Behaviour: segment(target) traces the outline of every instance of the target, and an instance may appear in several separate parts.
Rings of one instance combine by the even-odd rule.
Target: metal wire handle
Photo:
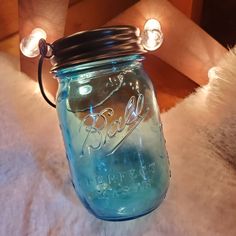
[[[41,93],[46,102],[51,106],[55,108],[56,108],[56,104],[51,101],[47,96],[44,90],[42,79],[42,68],[44,60],[44,58],[48,58],[47,59],[51,58],[52,54],[48,55],[48,48],[51,48],[52,51],[52,45],[48,43],[43,39],[40,39],[39,42],[38,46],[39,46],[40,55],[41,55],[39,60],[38,67],[38,82],[40,90]]]

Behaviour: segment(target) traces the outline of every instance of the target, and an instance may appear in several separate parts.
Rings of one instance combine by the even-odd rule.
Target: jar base
[[[153,209],[148,210],[148,211],[138,215],[134,216],[126,217],[127,216],[121,217],[123,216],[113,217],[104,217],[96,215],[97,218],[104,221],[110,221],[114,222],[125,221],[133,220],[144,216],[148,214],[157,209],[159,205],[158,206],[153,208]]]
[[[93,213],[95,212],[91,213],[97,217],[95,218],[97,218],[104,221],[110,221],[114,222],[125,221],[134,220],[136,219],[144,216],[159,208],[160,205],[164,200],[166,196],[167,192],[167,189],[162,196],[163,196],[157,204],[157,205],[150,209],[145,212],[142,213],[135,216],[125,216],[121,217],[123,216],[111,217],[106,217],[95,214]]]

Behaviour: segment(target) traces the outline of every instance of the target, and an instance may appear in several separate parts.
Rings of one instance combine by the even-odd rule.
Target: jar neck
[[[86,63],[73,66],[61,69],[53,72],[55,76],[55,77],[59,79],[59,81],[62,80],[67,79],[67,77],[71,77],[69,78],[72,79],[74,74],[77,80],[78,78],[78,71],[80,76],[84,78],[86,75],[87,77],[96,76],[99,72],[103,73],[112,71],[115,72],[122,70],[127,67],[132,68],[139,66],[141,66],[141,61],[144,60],[144,56],[136,54],[134,55],[126,56],[109,59],[102,60]]]

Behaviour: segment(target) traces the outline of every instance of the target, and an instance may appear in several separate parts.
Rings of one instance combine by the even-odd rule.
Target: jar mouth
[[[135,27],[122,25],[123,26],[119,26],[105,27],[93,30],[87,31],[79,32],[70,36],[59,39],[52,43],[52,53],[51,62],[53,66],[51,70],[53,72],[59,69],[81,64],[95,61],[114,58],[119,57],[127,56],[135,54],[143,54],[146,52],[142,46],[140,40],[139,33],[139,29]]]
[[[139,54],[134,54],[136,55],[130,55],[111,59],[103,59],[96,61],[87,62],[79,64],[72,65],[67,67],[62,67],[58,69],[51,71],[55,76],[56,77],[61,80],[66,76],[68,75],[73,76],[71,75],[75,73],[77,77],[79,71],[81,74],[85,74],[89,72],[90,74],[97,73],[99,72],[97,71],[103,71],[103,72],[112,70],[115,71],[119,68],[127,68],[127,62],[130,67],[131,65],[129,64],[135,61],[138,63],[144,60],[145,58],[144,56]]]

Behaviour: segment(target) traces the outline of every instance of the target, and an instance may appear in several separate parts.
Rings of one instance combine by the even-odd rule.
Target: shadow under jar
[[[165,197],[169,184],[169,163],[164,140],[158,107],[152,84],[143,68],[142,63],[144,51],[139,44],[137,29],[131,26],[115,26],[77,33],[68,37],[57,40],[52,45],[53,53],[52,62],[54,66],[51,70],[59,83],[56,106],[69,164],[73,183],[75,190],[85,207],[98,218],[105,220],[117,221],[133,219],[146,214],[157,208]]]

